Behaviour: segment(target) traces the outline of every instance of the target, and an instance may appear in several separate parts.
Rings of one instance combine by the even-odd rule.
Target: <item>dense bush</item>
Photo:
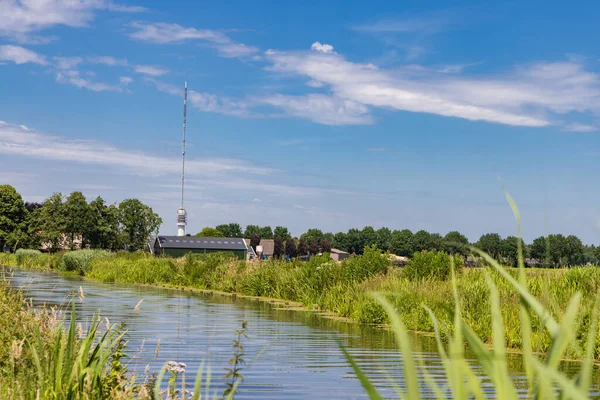
[[[453,257],[455,269],[458,271],[463,267],[463,260],[461,256],[457,254],[453,256],[449,256],[446,252],[429,251],[427,252],[419,252],[415,253],[404,269],[404,273],[409,280],[416,280],[432,278],[443,280],[449,278],[451,269],[451,257]]]
[[[17,264],[20,266],[24,266],[28,264],[29,262],[42,254],[39,250],[25,249],[18,249],[15,253]]]
[[[104,250],[87,250],[79,250],[66,253],[63,255],[61,268],[65,271],[74,272],[84,275],[91,270],[91,265],[93,260],[111,258],[111,253]]]

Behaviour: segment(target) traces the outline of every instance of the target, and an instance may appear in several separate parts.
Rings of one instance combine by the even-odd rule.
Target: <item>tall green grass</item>
[[[105,250],[89,249],[73,251],[64,254],[62,258],[62,262],[59,267],[65,271],[79,273],[80,275],[84,275],[90,271],[93,260],[104,259],[108,259],[112,258],[113,254]]]
[[[25,266],[33,260],[38,257],[42,254],[39,250],[22,249],[18,249],[15,253],[17,264]]]

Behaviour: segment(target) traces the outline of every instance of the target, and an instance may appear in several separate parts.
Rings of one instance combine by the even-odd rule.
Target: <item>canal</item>
[[[194,377],[203,359],[212,369],[211,385],[220,395],[224,386],[225,369],[232,354],[231,346],[235,330],[241,327],[243,320],[248,322],[248,338],[243,341],[247,365],[243,371],[244,379],[237,399],[302,399],[315,398],[340,399],[367,398],[338,347],[339,341],[348,348],[385,398],[398,398],[397,387],[403,387],[402,361],[396,350],[393,334],[387,330],[328,319],[311,312],[286,309],[262,301],[127,284],[107,284],[76,277],[65,277],[58,274],[12,269],[7,272],[7,278],[14,286],[22,288],[36,307],[44,305],[61,307],[68,313],[68,305],[75,292],[84,291],[84,300],[76,296],[77,318],[84,326],[97,314],[113,323],[125,322],[128,330],[130,369],[141,376],[148,365],[151,371],[158,371],[166,361],[186,362],[188,377]],[[445,379],[441,362],[430,337],[415,336],[429,374],[440,381]],[[515,356],[511,365],[516,381],[524,382],[518,360]],[[160,340],[160,349],[157,356],[155,351]]]

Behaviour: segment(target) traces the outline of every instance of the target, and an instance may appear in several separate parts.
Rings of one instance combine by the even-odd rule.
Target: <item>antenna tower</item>
[[[177,214],[177,218],[178,236],[185,236],[185,230],[187,223],[187,213],[184,207],[184,192],[185,170],[186,138],[186,127],[187,105],[187,82],[185,82],[184,89],[184,96],[183,119],[183,130],[182,153],[182,161],[181,184],[181,204]]]

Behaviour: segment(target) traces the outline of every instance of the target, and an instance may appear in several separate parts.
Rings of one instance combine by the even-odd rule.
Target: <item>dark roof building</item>
[[[152,252],[156,255],[164,255],[172,257],[181,257],[188,253],[230,252],[240,259],[245,259],[248,249],[243,239],[235,238],[212,238],[202,237],[180,236],[167,236],[159,235],[152,241]]]

